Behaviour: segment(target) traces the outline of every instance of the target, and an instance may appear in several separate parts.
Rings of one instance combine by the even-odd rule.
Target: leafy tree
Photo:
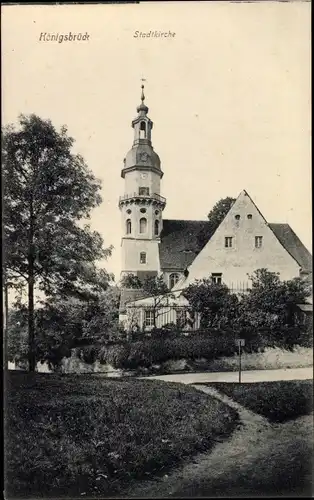
[[[169,302],[173,295],[170,291],[161,275],[156,277],[148,277],[144,280],[143,285],[143,290],[147,296],[152,298],[152,303],[150,309],[153,315],[153,329],[156,329],[157,325],[157,318],[164,313],[165,308],[169,307]]]
[[[7,340],[7,361],[15,362],[17,364],[24,364],[27,362],[28,350],[28,332],[27,328],[28,324],[27,317],[27,308],[11,308],[8,312],[8,330],[9,334]]]
[[[36,338],[36,351],[37,359],[43,361],[47,361],[50,367],[55,369],[59,367],[63,358],[71,355],[71,349],[85,345],[90,345],[94,343],[100,344],[105,343],[114,336],[118,335],[118,320],[119,292],[117,287],[111,286],[97,297],[93,297],[87,301],[72,297],[66,298],[54,297],[46,301],[44,306],[35,310],[36,320],[38,331]]]
[[[123,288],[130,289],[140,289],[143,287],[143,283],[141,281],[138,277],[139,276],[130,273],[125,275],[124,275],[120,282],[120,283]]]
[[[232,206],[235,201],[236,201],[235,198],[230,197],[226,197],[226,198],[221,199],[216,203],[208,214],[208,218],[212,225],[213,230],[217,229],[217,228],[220,224]]]
[[[190,308],[192,313],[201,313],[201,328],[214,327],[222,328],[221,327],[231,326],[232,323],[237,313],[238,300],[236,295],[230,293],[228,287],[224,284],[217,284],[212,282],[211,278],[206,278],[201,280],[197,280],[188,286],[184,293],[185,298],[189,301]]]
[[[143,297],[148,297],[152,300],[149,308],[153,315],[153,328],[156,329],[157,321],[158,317],[165,312],[165,308],[169,307],[169,300],[173,297],[162,276],[148,276],[142,281],[137,277],[132,275],[128,275],[123,278],[123,285],[129,288],[134,288],[142,290],[143,294]],[[128,310],[128,319],[129,329],[133,331],[137,331],[139,318],[135,307]]]
[[[101,204],[100,183],[89,169],[81,156],[72,152],[74,140],[68,136],[66,127],[62,127],[59,133],[50,121],[46,121],[33,114],[29,116],[20,115],[17,131],[12,124],[2,129],[2,152],[4,195],[4,208],[3,212],[5,251],[4,267],[12,283],[26,286],[28,304],[29,370],[35,371],[35,335],[34,292],[36,287],[48,296],[55,294],[74,295],[85,297],[107,287],[110,276],[103,270],[97,270],[96,261],[108,257],[112,248],[104,249],[101,236],[87,225],[82,225],[82,221],[89,218],[91,210]]]
[[[279,274],[263,268],[255,271],[249,278],[252,283],[252,287],[247,294],[242,297],[239,316],[242,323],[254,327],[262,327],[273,328],[283,326],[294,326],[295,313],[297,309],[297,304],[304,303],[311,293],[310,288],[308,283],[300,278],[284,281],[280,281]]]

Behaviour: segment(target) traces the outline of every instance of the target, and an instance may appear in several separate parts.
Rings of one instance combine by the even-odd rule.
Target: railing
[[[139,194],[135,192],[130,194],[125,194],[119,197],[119,203],[123,201],[127,201],[127,200],[135,198],[138,199],[144,199],[142,200],[149,199],[153,199],[165,204],[167,199],[160,195],[155,193],[149,194]]]

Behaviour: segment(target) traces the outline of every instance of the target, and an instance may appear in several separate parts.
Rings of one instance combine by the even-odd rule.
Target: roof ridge
[[[207,219],[163,219],[163,221],[168,220],[168,221],[172,221],[189,222],[211,222]]]

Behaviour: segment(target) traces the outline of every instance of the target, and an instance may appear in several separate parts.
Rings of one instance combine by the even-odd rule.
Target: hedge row
[[[108,363],[116,369],[122,369],[131,370],[139,368],[148,368],[155,364],[160,364],[169,360],[187,359],[192,360],[204,358],[210,361],[224,356],[226,357],[233,356],[238,349],[235,344],[235,337],[233,332],[209,332],[194,333],[189,336],[177,335],[158,335],[133,342],[127,342],[109,346],[91,346],[81,349],[81,356],[87,364],[98,360],[102,363]],[[307,337],[302,340],[302,335],[299,330],[290,329],[266,335],[266,332],[256,332],[247,338],[243,351],[249,353],[261,351],[268,347],[279,347],[287,349],[291,348],[295,345],[308,345]]]

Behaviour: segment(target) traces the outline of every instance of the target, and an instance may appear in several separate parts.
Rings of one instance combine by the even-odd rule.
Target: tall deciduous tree
[[[97,270],[96,261],[109,256],[112,248],[104,249],[101,236],[87,225],[81,223],[89,218],[91,210],[101,204],[100,183],[88,168],[82,157],[72,151],[74,140],[68,136],[66,126],[57,131],[49,120],[44,120],[35,115],[20,115],[18,130],[12,124],[2,129],[2,148],[4,199],[3,219],[4,223],[5,257],[4,267],[12,283],[26,284],[28,303],[29,369],[34,372],[36,363],[35,354],[34,293],[36,287],[49,296],[56,293],[84,295],[107,287],[109,278],[106,272]]]
[[[226,197],[226,198],[221,199],[216,203],[208,214],[208,218],[212,226],[213,230],[215,230],[220,224],[232,206],[235,201],[235,198],[230,197]]]
[[[194,283],[190,284],[184,292],[184,295],[189,302],[192,313],[201,313],[201,328],[214,327],[224,327],[231,326],[237,314],[238,299],[236,295],[230,293],[228,287],[224,284],[216,284],[212,282],[211,278],[207,278],[200,280],[196,280]]]

